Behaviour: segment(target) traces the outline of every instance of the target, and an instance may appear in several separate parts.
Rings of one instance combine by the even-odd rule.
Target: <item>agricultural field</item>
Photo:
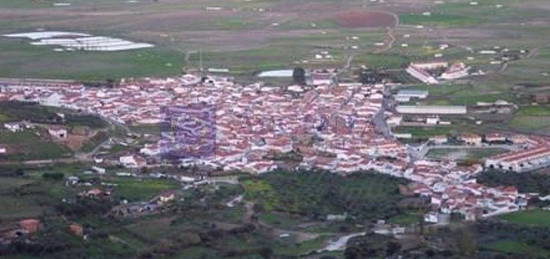
[[[524,225],[531,226],[550,227],[550,211],[537,209],[538,210],[530,210],[517,212],[503,215],[501,218],[509,222]]]
[[[477,58],[468,62],[493,70],[500,67],[487,65],[489,58],[473,54],[469,48],[477,49],[498,44],[513,48],[522,46],[527,49],[540,47],[542,26],[527,30],[519,25],[507,22],[511,19],[527,22],[535,20],[544,22],[546,2],[539,0],[482,1],[475,7],[465,0],[437,4],[426,0],[398,0],[388,3],[354,0],[345,2],[305,0],[295,1],[286,0],[274,1],[254,0],[206,1],[184,0],[142,1],[72,0],[67,2],[70,6],[57,7],[49,0],[23,0],[0,2],[0,34],[30,31],[38,29],[81,32],[155,44],[152,49],[108,53],[94,52],[54,52],[49,46],[32,46],[28,40],[0,37],[0,77],[20,77],[71,78],[82,80],[104,80],[125,77],[178,75],[182,68],[197,68],[200,62],[198,53],[202,50],[204,67],[229,68],[231,74],[248,78],[262,70],[288,68],[299,66],[343,66],[350,57],[353,66],[364,65],[376,68],[391,69],[401,68],[410,61],[428,59],[438,52],[451,59],[464,61],[466,54]],[[526,70],[542,80],[546,49],[542,47],[532,58],[511,63],[504,73],[512,79],[527,74],[514,71]],[[321,61],[312,57],[321,51],[330,51],[332,58]],[[437,50],[437,43],[449,43],[452,47],[444,51]],[[399,47],[403,43],[408,43],[408,48]],[[534,39],[526,43],[522,38]],[[26,19],[31,14],[34,19]],[[503,37],[509,41],[502,42]],[[425,26],[420,29],[416,25]]]
[[[374,42],[384,41],[384,27],[395,25],[396,21],[391,13],[366,11],[357,13],[351,20],[345,18],[348,11],[360,5],[362,1],[353,1],[342,6],[331,1],[320,3],[313,1],[302,1],[289,9],[287,1],[202,1],[172,0],[130,3],[123,1],[69,1],[70,7],[53,7],[53,1],[41,0],[37,1],[24,1],[17,4],[0,3],[0,17],[9,16],[11,22],[3,22],[0,34],[33,31],[37,28],[80,32],[151,43],[155,45],[153,49],[107,53],[95,52],[54,52],[50,47],[29,45],[29,40],[0,38],[0,46],[3,50],[0,77],[19,77],[74,78],[82,80],[101,80],[152,75],[161,76],[180,74],[182,67],[195,68],[199,66],[198,55],[200,49],[204,55],[204,66],[230,68],[233,74],[250,75],[259,70],[295,66],[295,61],[311,59],[315,53],[325,49],[334,52],[333,59],[315,62],[330,64],[343,64],[348,55],[339,54],[353,44],[365,50],[373,49]],[[345,36],[373,34],[380,36],[365,38],[355,43],[350,43]],[[26,21],[25,16],[39,10],[34,19]],[[240,59],[240,66],[235,66],[235,59]],[[47,69],[41,69],[46,63],[50,64]],[[139,21],[134,20],[136,15],[140,17]],[[206,7],[216,7],[212,11]],[[28,62],[32,56],[34,62]],[[81,64],[76,67],[69,64]]]
[[[538,247],[532,246],[526,243],[518,241],[506,240],[501,241],[497,241],[483,246],[482,248],[485,249],[504,253],[513,255],[524,254],[531,256],[550,256],[550,251],[543,249]]]
[[[0,212],[0,222],[5,222],[10,220],[34,217],[38,217],[52,211],[53,207],[66,195],[71,192],[64,188],[64,183],[57,181],[46,179],[42,176],[46,173],[56,173],[69,171],[73,172],[81,166],[77,164],[68,167],[62,166],[54,166],[40,170],[36,170],[23,167],[16,167],[12,168],[4,167],[0,168],[0,180],[2,184],[0,188],[0,193],[3,197],[0,202],[0,206],[3,208]]]
[[[74,111],[51,107],[42,106],[37,104],[20,102],[11,102],[2,101],[0,104],[0,118],[6,122],[15,121],[21,121],[26,120],[34,123],[47,124],[64,124],[70,127],[86,127],[94,129],[98,129],[105,128],[108,124],[97,116],[75,113]],[[64,114],[65,118],[60,118],[59,113]]]
[[[78,202],[89,206],[66,205],[61,202],[62,198],[73,200],[79,192],[94,188],[106,188],[98,182],[115,183],[111,188],[115,200],[126,198],[132,201],[145,201],[167,190],[179,190],[179,186],[167,180],[143,180],[113,176],[111,172],[106,175],[87,175],[80,173],[87,167],[83,166],[56,166],[49,168],[24,169],[20,175],[12,173],[0,176],[0,180],[6,184],[0,187],[0,194],[10,193],[0,203],[11,210],[0,212],[0,218],[3,223],[27,217],[39,217],[47,223],[49,244],[63,244],[66,249],[49,251],[41,256],[52,258],[85,254],[100,257],[121,256],[125,257],[148,256],[176,257],[187,256],[208,256],[223,257],[232,256],[258,258],[267,254],[278,257],[294,257],[312,253],[327,245],[328,241],[352,231],[362,231],[356,224],[365,220],[388,216],[399,209],[388,204],[375,206],[373,202],[381,196],[391,200],[402,198],[397,191],[397,184],[404,181],[370,173],[353,176],[351,180],[340,176],[303,172],[293,177],[288,173],[282,172],[265,176],[244,176],[242,185],[205,185],[195,189],[179,191],[181,198],[169,204],[167,213],[143,217],[106,220],[104,214],[108,208],[117,204],[112,200],[77,199]],[[336,199],[348,200],[349,206],[371,206],[361,220],[354,218],[340,222],[327,222],[322,214],[317,219],[308,213],[311,204],[299,203],[298,197],[303,196],[305,183],[314,179],[322,187],[338,182],[334,189],[338,196],[317,201],[313,206],[327,209],[325,213],[340,212]],[[265,191],[268,184],[281,191],[280,184],[295,183],[296,187],[275,194],[280,201],[296,203],[296,209],[305,209],[300,214],[271,210],[265,204],[272,201],[267,193],[251,198],[245,198],[245,202],[229,207],[224,204],[234,196]],[[83,247],[66,230],[66,219],[86,225],[91,232],[87,245]],[[94,182],[93,186],[65,186],[63,180],[44,177],[48,173],[60,173],[65,176],[78,175],[82,180]],[[349,194],[337,186],[352,187]],[[370,184],[369,189],[363,192],[358,187]],[[325,254],[341,255],[344,251],[336,251]],[[289,232],[291,236],[283,238],[279,235]],[[412,221],[405,219],[395,220],[406,223]],[[351,213],[356,214],[359,210],[350,209]],[[287,181],[278,175],[289,176]],[[250,208],[249,201],[257,204]]]
[[[543,134],[547,132],[550,128],[550,107],[544,105],[539,106],[523,106],[514,114],[512,118],[509,122],[509,126],[522,131],[527,132],[534,132]]]
[[[395,127],[394,132],[399,133],[410,133],[414,139],[426,139],[433,136],[443,135],[447,135],[451,133],[453,130],[453,128],[448,126],[444,126],[424,127],[404,126],[400,126],[396,128]]]
[[[68,148],[37,135],[37,131],[27,130],[20,132],[14,133],[4,129],[0,131],[0,142],[8,147],[8,152],[0,156],[0,160],[18,161],[19,160],[32,160],[51,159],[71,156],[71,152]]]
[[[70,110],[58,108],[42,106],[37,104],[20,102],[0,102],[0,122],[17,122],[26,121],[32,123],[32,127],[21,132],[12,132],[6,129],[0,130],[0,143],[7,147],[8,152],[0,156],[0,160],[34,160],[64,158],[68,157],[75,151],[80,151],[89,152],[99,144],[107,139],[108,123],[97,116],[86,114],[81,114]],[[68,138],[64,140],[57,140],[52,138],[46,129],[52,125],[65,126],[68,131]]]
[[[86,81],[95,80],[118,79],[122,77],[135,77],[149,74],[153,75],[164,76],[180,73],[183,58],[182,54],[175,51],[151,49],[109,53],[75,52],[54,52],[47,46],[31,46],[25,40],[13,39],[0,39],[0,47],[3,51],[0,55],[0,66],[3,66],[1,77],[41,78],[76,79]]]
[[[161,193],[164,191],[173,190],[178,188],[179,184],[173,181],[158,179],[160,180],[153,179],[141,180],[143,179],[123,178],[116,178],[112,179],[105,179],[110,183],[117,185],[116,192],[116,196],[129,201],[135,201],[148,200]]]

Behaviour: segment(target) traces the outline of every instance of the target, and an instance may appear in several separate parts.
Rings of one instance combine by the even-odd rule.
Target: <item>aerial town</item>
[[[358,259],[367,258],[469,258],[480,259],[550,258],[550,45],[550,5],[547,0],[279,0],[275,1],[253,0],[0,0],[0,258],[140,258],[182,258],[189,259],[250,258]]]
[[[428,116],[426,123],[439,123],[435,116],[442,114],[466,114],[466,107],[424,106],[389,106],[389,99],[422,98],[426,93],[400,91],[396,96],[392,96],[384,84],[365,85],[358,83],[340,83],[330,80],[334,75],[315,80],[308,86],[291,85],[285,88],[264,87],[260,82],[242,86],[225,77],[187,74],[177,78],[151,78],[128,80],[113,88],[93,88],[78,84],[57,84],[29,86],[25,83],[7,83],[1,87],[0,99],[10,101],[37,102],[43,105],[68,108],[98,115],[120,124],[146,124],[169,123],[170,127],[156,143],[145,143],[139,153],[121,156],[119,162],[127,167],[138,168],[148,166],[146,160],[162,163],[167,159],[172,163],[187,167],[200,165],[209,167],[220,174],[224,172],[247,172],[259,174],[279,169],[320,169],[344,174],[372,170],[385,174],[408,179],[416,183],[412,189],[414,193],[431,199],[432,210],[424,216],[427,222],[436,223],[452,213],[461,213],[467,221],[521,210],[533,194],[519,193],[517,188],[509,186],[489,187],[477,183],[474,176],[487,168],[495,168],[519,173],[550,166],[550,140],[542,137],[523,135],[504,135],[497,133],[485,135],[467,134],[460,137],[460,145],[479,146],[494,143],[506,143],[512,151],[487,158],[484,164],[461,166],[455,161],[431,161],[424,159],[418,150],[400,142],[388,126],[398,116],[405,114],[419,114]],[[202,118],[193,113],[192,108],[180,110],[175,119],[191,120],[191,125],[178,125],[163,107],[176,107],[198,104],[200,109],[213,109],[214,117]],[[185,138],[173,136],[187,131],[204,133],[203,138],[214,138],[212,142],[200,143],[193,141],[186,143]],[[303,160],[293,167],[270,158],[289,153],[301,156]],[[447,63],[410,64],[419,71],[423,68],[445,67]],[[431,139],[426,145],[445,145],[447,141],[445,135]],[[62,139],[64,133],[50,128],[49,133]],[[202,145],[214,145],[214,149],[200,152]],[[210,135],[202,131],[213,125],[214,134]],[[6,129],[14,130],[19,125],[5,124]]]

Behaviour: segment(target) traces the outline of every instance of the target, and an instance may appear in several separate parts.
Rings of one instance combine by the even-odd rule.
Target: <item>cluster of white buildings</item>
[[[202,78],[194,75],[186,75],[178,78],[158,79],[145,79],[125,81],[113,88],[96,88],[75,84],[62,86],[34,87],[14,84],[1,86],[0,100],[36,101],[46,105],[65,107],[97,114],[114,121],[125,124],[163,123],[162,107],[180,106],[188,104],[207,104],[215,110],[215,148],[213,152],[183,159],[182,163],[187,166],[206,165],[222,171],[246,171],[256,173],[263,173],[292,163],[273,158],[278,154],[297,154],[302,158],[295,163],[296,168],[328,170],[344,174],[364,170],[375,170],[379,172],[409,179],[416,183],[413,192],[430,198],[434,211],[425,219],[433,222],[433,213],[461,213],[467,220],[516,210],[522,207],[525,196],[520,194],[513,188],[492,188],[475,183],[474,175],[482,171],[482,166],[461,167],[452,162],[413,161],[405,145],[394,139],[384,136],[376,130],[375,122],[384,110],[384,85],[340,84],[321,84],[312,89],[300,91],[290,91],[284,88],[267,87],[260,84],[240,85],[227,78],[215,77]],[[145,145],[140,152],[148,156],[160,156],[162,152],[162,139],[158,142]],[[121,158],[120,162],[129,167],[140,167],[145,161],[130,155]]]
[[[156,79],[147,79],[124,82],[114,88],[94,88],[76,84],[61,86],[34,87],[15,85],[6,85],[1,88],[0,100],[36,101],[44,105],[64,107],[96,114],[123,124],[150,124],[163,122],[161,107],[178,106],[193,103],[208,103],[215,107],[216,116],[216,148],[215,153],[199,158],[196,163],[207,164],[227,170],[237,170],[257,172],[270,171],[277,167],[276,161],[264,158],[274,153],[298,152],[303,158],[302,167],[348,172],[382,166],[371,162],[375,156],[394,156],[403,160],[407,159],[406,149],[395,140],[387,139],[375,132],[372,122],[373,117],[381,111],[383,96],[383,85],[364,86],[360,84],[320,85],[316,88],[297,95],[295,91],[287,91],[282,88],[264,87],[260,84],[238,85],[226,78],[210,77],[204,80],[195,75],[186,75],[180,78]],[[156,142],[141,150],[146,154],[160,154],[162,145]],[[127,164],[139,164],[132,161],[123,161]]]
[[[521,150],[504,153],[486,159],[485,164],[486,168],[518,172],[518,173],[530,171],[550,166],[550,140],[532,137],[530,138],[515,140],[525,142],[526,148]]]
[[[462,215],[467,220],[474,220],[485,217],[516,211],[525,206],[529,196],[519,193],[515,187],[490,187],[476,183],[475,176],[483,170],[482,165],[473,165],[468,167],[458,166],[455,162],[449,161],[437,161],[439,162],[419,160],[414,163],[402,176],[415,182],[412,188],[413,192],[429,199],[433,211],[425,215],[425,220],[434,223],[439,223],[440,215],[445,214],[457,213]]]
[[[470,68],[461,62],[455,63],[450,66],[448,62],[427,62],[423,63],[411,63],[406,70],[406,72],[415,78],[426,84],[438,84],[442,80],[452,80],[461,78],[469,75]],[[443,73],[436,73],[432,71],[439,71],[440,69]]]

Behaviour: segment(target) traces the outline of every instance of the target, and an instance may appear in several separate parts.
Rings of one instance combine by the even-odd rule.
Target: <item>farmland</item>
[[[24,132],[13,133],[6,130],[0,130],[0,142],[9,146],[13,151],[0,157],[1,160],[15,160],[50,159],[54,158],[65,157],[71,154],[70,150],[62,146],[37,136],[35,132],[28,130],[22,131]]]
[[[97,201],[77,198],[78,202],[92,207],[75,206],[71,207],[61,202],[62,198],[73,200],[77,193],[90,188],[100,188],[98,180],[116,184],[111,187],[115,199],[127,198],[133,201],[143,201],[167,190],[178,190],[179,186],[167,180],[157,179],[136,179],[115,176],[110,173],[102,176],[82,174],[83,167],[55,166],[51,168],[25,169],[22,174],[5,173],[0,178],[4,184],[0,189],[4,198],[0,205],[10,210],[0,212],[0,220],[15,220],[27,217],[40,217],[48,224],[45,230],[51,243],[63,244],[66,249],[50,251],[40,255],[50,258],[84,254],[100,257],[127,256],[209,256],[221,257],[238,254],[244,257],[267,253],[283,257],[293,257],[313,252],[324,246],[329,239],[336,237],[342,232],[358,229],[352,222],[363,222],[352,217],[350,221],[329,223],[324,221],[324,215],[308,215],[310,206],[325,208],[322,213],[341,213],[339,199],[348,201],[346,206],[358,207],[369,206],[373,209],[362,212],[366,218],[390,216],[397,207],[389,205],[389,200],[401,199],[396,184],[404,181],[385,176],[369,173],[354,176],[350,179],[331,174],[321,174],[310,172],[301,172],[293,176],[287,171],[260,177],[248,176],[242,178],[244,185],[208,185],[181,192],[182,198],[168,205],[169,212],[151,216],[106,221],[102,213],[114,204],[109,200]],[[338,194],[335,198],[317,199],[314,204],[300,202],[298,198],[308,192],[303,187],[309,181],[316,181],[319,186],[327,186],[334,182],[340,183],[332,189]],[[85,246],[81,246],[75,238],[65,231],[66,225],[63,221],[69,219],[86,225],[89,229],[102,229],[90,237]],[[83,181],[96,182],[93,187],[65,186],[64,181],[43,178],[46,172],[63,172],[65,176],[74,175],[80,176]],[[240,202],[234,207],[223,206],[228,199],[244,192],[245,196],[262,193],[255,197],[250,197],[250,201],[260,204],[251,209]],[[273,201],[267,192],[272,192],[278,201],[294,203],[292,214],[283,210],[274,202],[272,207],[280,211],[271,210],[266,204]],[[373,203],[381,197],[387,197],[387,206]],[[278,236],[284,230],[293,234],[286,239]],[[257,214],[258,223],[247,218],[250,213]],[[283,190],[280,185],[295,184],[295,188]],[[338,187],[339,185],[350,187],[349,191]],[[395,219],[400,222],[413,222],[406,219]],[[362,211],[351,209],[352,214]],[[368,185],[366,191],[359,188]],[[37,254],[29,250],[29,256]],[[269,191],[268,185],[276,188]],[[42,244],[41,235],[37,244]],[[309,196],[308,201],[316,198]]]
[[[529,211],[524,211],[507,214],[500,217],[508,222],[525,225],[532,226],[550,227],[550,211],[540,210],[527,210]]]
[[[509,45],[513,47],[520,45],[518,38],[533,37],[533,41],[526,43],[525,48],[537,47],[539,31],[524,30],[506,22],[506,17],[525,17],[522,19],[542,19],[544,13],[537,8],[545,6],[543,1],[531,0],[526,5],[517,1],[485,1],[474,7],[463,1],[433,5],[432,1],[414,0],[414,8],[408,0],[393,1],[392,6],[383,3],[354,0],[345,2],[304,0],[298,1],[245,1],[235,0],[219,2],[214,0],[204,1],[185,0],[139,1],[135,2],[98,0],[90,1],[72,0],[70,6],[54,7],[53,2],[44,0],[36,1],[3,1],[0,6],[1,33],[33,31],[37,28],[81,32],[156,44],[153,49],[107,53],[91,52],[54,52],[47,46],[31,46],[27,40],[0,38],[0,77],[73,78],[83,80],[101,80],[125,77],[178,75],[183,68],[195,68],[199,66],[198,51],[202,49],[205,67],[230,68],[231,74],[249,77],[260,70],[307,66],[343,65],[349,56],[354,56],[353,65],[366,65],[377,68],[400,68],[411,60],[424,59],[434,54],[437,49],[427,50],[426,42],[441,42],[439,35],[451,35],[458,28],[464,28],[452,38],[444,37],[452,44],[478,48],[500,42],[500,34],[507,30],[521,36],[510,38]],[[545,49],[540,49],[540,55],[510,65],[510,71],[539,69],[544,62]],[[386,29],[393,26],[397,39],[393,47],[382,53],[376,53],[375,43],[386,42]],[[453,48],[443,53],[447,56],[462,59],[468,52],[460,48]],[[329,50],[334,58],[327,60],[316,60],[312,58],[316,52]],[[434,26],[435,31],[412,29],[410,25]],[[395,45],[408,42],[409,48],[401,48]],[[356,41],[348,40],[352,36],[358,37]],[[509,73],[510,78],[521,75]],[[480,57],[475,62],[483,62],[484,58]],[[467,31],[469,38],[462,37]],[[206,7],[217,7],[210,11]],[[31,14],[34,19],[26,19]],[[412,36],[404,39],[405,34]]]
[[[550,252],[544,249],[537,247],[531,246],[523,242],[507,240],[502,240],[504,241],[499,241],[491,243],[482,247],[486,249],[492,250],[509,254],[526,254],[532,256],[550,255]]]

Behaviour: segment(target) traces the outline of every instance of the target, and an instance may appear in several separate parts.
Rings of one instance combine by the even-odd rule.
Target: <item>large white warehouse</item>
[[[418,106],[410,105],[400,105],[396,107],[397,112],[404,114],[466,114],[467,110],[466,106],[450,106],[428,105],[416,105]]]

